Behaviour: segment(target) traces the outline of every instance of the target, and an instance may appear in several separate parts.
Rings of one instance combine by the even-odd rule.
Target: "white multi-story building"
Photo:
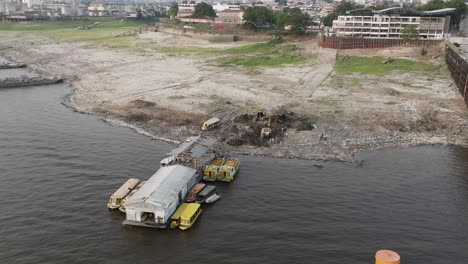
[[[226,10],[240,10],[240,5],[236,4],[231,4],[221,3],[219,2],[213,5],[213,9],[217,12],[223,11]]]
[[[195,9],[195,5],[199,2],[195,1],[183,1],[179,3],[178,4],[178,12],[177,17],[184,17],[191,16],[193,13]]]
[[[412,9],[399,7],[395,7],[377,11],[373,11],[368,9],[364,9],[348,11],[348,15],[340,16],[333,23],[332,32],[337,36],[348,36],[370,38],[383,38],[396,39],[401,38],[402,30],[406,27],[412,25],[418,33],[420,39],[442,39],[449,30],[450,18],[449,14],[455,11],[455,8],[448,8],[431,11],[417,11]]]

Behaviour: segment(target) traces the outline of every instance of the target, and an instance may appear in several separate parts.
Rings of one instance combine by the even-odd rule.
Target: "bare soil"
[[[0,50],[0,55],[13,61],[25,63],[34,70],[47,75],[60,75],[69,80],[74,89],[73,95],[67,100],[67,104],[80,111],[97,113],[110,117],[118,118],[142,128],[159,137],[180,141],[188,136],[200,134],[203,121],[214,116],[221,119],[220,128],[202,133],[219,138],[221,151],[289,158],[352,160],[355,151],[424,144],[441,144],[468,145],[468,112],[456,87],[447,73],[435,76],[423,72],[393,73],[383,76],[353,74],[347,75],[334,72],[333,67],[337,55],[335,50],[319,48],[314,42],[296,42],[304,56],[316,56],[316,61],[307,65],[249,71],[244,69],[219,67],[213,63],[213,58],[195,53],[169,53],[150,51],[141,54],[120,49],[74,42],[59,42],[38,36],[9,33],[8,38],[1,42],[1,46],[14,46],[10,49]],[[246,43],[215,43],[183,36],[160,33],[147,33],[137,36],[161,47],[177,47],[223,48],[236,47]],[[352,56],[389,56],[443,63],[440,48],[434,48],[423,58],[419,48],[398,48],[381,50],[354,50],[341,53]],[[260,130],[268,125],[268,121],[272,129],[272,139],[260,140]],[[266,113],[264,118],[256,118],[258,110]]]

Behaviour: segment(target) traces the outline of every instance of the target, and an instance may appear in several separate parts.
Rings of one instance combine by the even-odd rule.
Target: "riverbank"
[[[20,45],[0,51],[0,55],[19,63],[27,63],[30,68],[44,74],[64,76],[74,88],[74,93],[65,103],[79,111],[97,113],[108,118],[120,119],[157,137],[177,141],[199,133],[202,122],[210,117],[215,116],[221,119],[220,129],[206,133],[221,139],[220,151],[287,158],[298,158],[322,160],[351,160],[357,151],[428,144],[448,144],[468,146],[468,130],[467,111],[444,66],[441,56],[434,50],[424,57],[417,48],[404,48],[383,50],[351,51],[338,54],[333,50],[318,48],[314,42],[218,43],[175,34],[153,33],[117,38],[112,37],[87,41],[71,41],[51,38],[54,34],[45,35],[8,32],[8,40],[2,41],[2,46]],[[259,131],[264,124],[250,121],[256,108],[273,114],[273,127],[286,126],[286,132],[276,136],[275,143],[258,145]],[[390,56],[403,59],[387,72],[374,58],[365,56]],[[252,109],[248,114],[246,108]]]

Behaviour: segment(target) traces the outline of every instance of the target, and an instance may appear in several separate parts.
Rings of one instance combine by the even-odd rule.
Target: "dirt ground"
[[[191,53],[177,54],[153,51],[142,54],[122,51],[118,48],[94,48],[78,42],[59,42],[44,38],[11,33],[1,44],[12,48],[0,50],[0,55],[17,62],[23,62],[39,73],[64,76],[76,90],[66,103],[82,112],[96,112],[105,116],[119,118],[144,129],[159,138],[179,141],[188,136],[201,133],[200,127],[204,120],[214,116],[221,119],[220,129],[205,132],[222,140],[219,146],[222,151],[267,156],[324,160],[333,159],[351,161],[356,151],[392,147],[426,144],[443,144],[468,145],[468,111],[449,75],[432,76],[428,73],[394,73],[383,76],[353,74],[349,75],[336,73],[333,67],[337,55],[335,50],[319,48],[313,41],[296,43],[304,54],[316,56],[316,62],[300,66],[255,70],[219,67],[212,62],[212,58]],[[138,37],[162,47],[175,47],[225,48],[236,47],[247,43],[215,43],[187,37],[162,33],[144,33]],[[382,50],[356,50],[340,52],[341,55],[370,56],[375,55],[421,59],[419,48],[398,48]],[[270,122],[275,132],[272,140],[259,141],[259,130],[267,125],[268,118],[253,122],[258,109],[272,113]],[[442,63],[440,52],[432,49],[424,59]]]

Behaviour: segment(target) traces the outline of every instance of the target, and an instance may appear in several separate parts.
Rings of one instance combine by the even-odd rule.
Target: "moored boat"
[[[200,203],[205,203],[207,199],[216,194],[216,186],[211,185],[207,185],[198,195],[196,202],[202,204]]]
[[[119,210],[120,211],[124,213],[126,212],[125,208],[125,204],[126,200],[130,198],[137,190],[141,188],[141,186],[147,181],[140,181],[138,185],[123,199],[120,207],[118,208]]]
[[[224,181],[229,182],[233,180],[239,168],[239,163],[240,163],[239,159],[235,158],[229,158],[223,166],[221,166],[218,172],[218,177],[216,178],[220,181]]]
[[[201,205],[197,203],[189,203],[181,214],[180,216],[180,220],[179,227],[181,230],[185,230],[193,226],[193,225],[200,215],[201,213]]]
[[[174,228],[178,227],[180,223],[180,219],[181,215],[187,207],[188,203],[182,203],[178,208],[175,213],[171,216],[170,227],[170,228]]]
[[[211,163],[205,167],[204,171],[204,175],[203,179],[206,181],[216,181],[220,167],[221,166],[225,163],[225,159],[221,157],[213,159]]]
[[[191,190],[187,196],[186,201],[189,203],[195,202],[198,195],[205,187],[207,185],[203,183],[198,183],[200,184],[196,184]]]
[[[111,195],[107,204],[108,209],[116,209],[120,207],[123,203],[125,198],[140,184],[140,180],[139,180],[135,178],[130,178],[132,179],[127,180],[118,190]]]
[[[212,196],[208,197],[205,201],[205,203],[213,203],[217,201],[217,200],[221,198],[221,195],[220,195],[216,193],[215,192]]]

